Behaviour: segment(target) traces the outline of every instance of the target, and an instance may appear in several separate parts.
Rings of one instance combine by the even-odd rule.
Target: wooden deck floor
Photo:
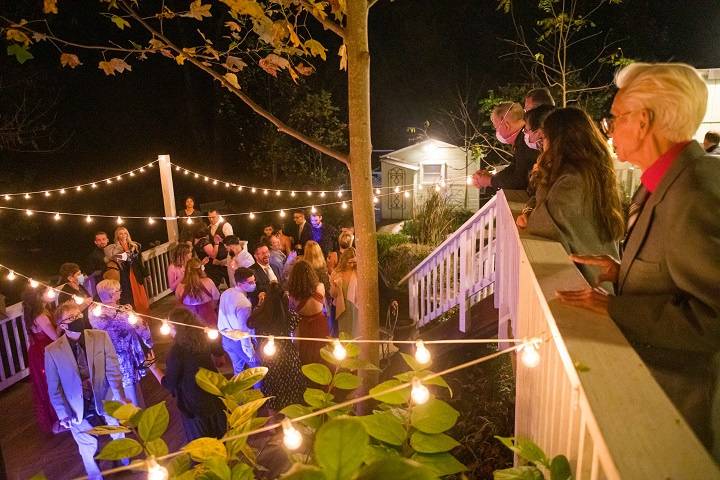
[[[76,445],[70,433],[66,432],[53,436],[42,433],[38,428],[35,420],[31,396],[30,382],[28,378],[0,393],[0,444],[5,470],[5,477],[0,473],[0,478],[15,480],[26,479],[41,471],[51,480],[60,480],[71,479],[85,474]],[[171,451],[176,450],[185,442],[180,416],[173,399],[158,383],[152,375],[147,375],[142,382],[142,388],[147,406],[166,400],[172,420],[164,438]],[[162,317],[174,306],[175,300],[173,295],[152,305],[152,315]],[[169,344],[169,340],[157,332],[159,325],[151,325],[156,343],[156,350],[161,362]],[[146,474],[131,473],[112,476],[117,479],[146,478]],[[111,468],[110,463],[100,462],[100,468]]]

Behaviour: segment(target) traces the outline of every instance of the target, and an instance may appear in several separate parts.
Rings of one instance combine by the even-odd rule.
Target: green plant
[[[391,248],[401,244],[410,242],[410,236],[403,233],[396,234],[390,233],[378,233],[377,238],[378,258],[380,262],[388,253]]]
[[[443,242],[448,234],[452,233],[454,224],[453,219],[459,207],[453,202],[448,192],[439,192],[432,189],[428,194],[423,203],[419,205],[414,212],[412,221],[416,224],[413,228],[417,229],[414,236],[416,242],[427,245],[436,246]]]
[[[389,285],[394,286],[406,275],[431,253],[433,249],[433,246],[411,243],[404,243],[390,248],[380,261],[380,266]]]
[[[543,480],[548,473],[550,480],[572,480],[573,477],[568,460],[564,455],[559,455],[550,459],[540,447],[530,440],[522,437],[504,437],[496,436],[497,439],[521,458],[529,463],[530,465],[515,467],[494,471],[494,480]]]

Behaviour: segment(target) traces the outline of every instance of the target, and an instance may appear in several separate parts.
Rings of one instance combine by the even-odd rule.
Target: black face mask
[[[68,330],[73,332],[82,333],[86,329],[85,320],[82,315],[77,317],[71,322],[65,323]]]

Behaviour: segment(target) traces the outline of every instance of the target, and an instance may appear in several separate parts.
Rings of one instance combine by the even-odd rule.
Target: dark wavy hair
[[[584,111],[573,107],[557,109],[547,116],[542,125],[547,147],[538,160],[538,168],[533,179],[538,186],[543,185],[549,188],[559,176],[573,168],[582,176],[584,185],[584,194],[590,197],[592,214],[599,232],[601,240],[606,241],[622,239],[624,232],[624,218],[612,158],[608,145],[596,125]]]
[[[35,319],[47,310],[50,317],[51,310],[43,298],[47,290],[39,287],[33,288],[29,286],[22,292],[23,321],[24,321],[28,334],[32,341],[32,335],[29,334],[33,330]]]
[[[179,326],[176,330],[174,341],[175,344],[184,349],[193,353],[208,353],[210,350],[204,328],[198,328]],[[168,318],[171,322],[176,322],[201,327],[205,326],[191,311],[183,307],[177,307],[170,311]]]
[[[315,291],[319,282],[319,278],[311,265],[306,260],[299,260],[293,265],[287,286],[288,293],[295,299],[301,301],[310,297]]]
[[[288,300],[283,290],[277,282],[271,282],[266,292],[266,297],[262,304],[253,311],[248,320],[248,326],[254,329],[256,328],[264,332],[284,332],[288,330],[288,319],[289,315]]]

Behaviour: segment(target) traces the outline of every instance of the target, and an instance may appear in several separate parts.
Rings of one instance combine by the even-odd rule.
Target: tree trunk
[[[353,216],[358,252],[358,275],[359,279],[357,293],[360,337],[367,339],[377,339],[379,332],[379,305],[377,249],[372,184],[371,159],[372,149],[370,123],[370,57],[368,39],[368,5],[366,0],[352,0],[347,3],[346,41],[348,58],[348,105],[349,127],[349,169],[353,203]],[[377,365],[379,358],[378,344],[361,344],[361,357]],[[365,380],[364,384],[366,388],[376,381],[376,376],[361,373]]]

